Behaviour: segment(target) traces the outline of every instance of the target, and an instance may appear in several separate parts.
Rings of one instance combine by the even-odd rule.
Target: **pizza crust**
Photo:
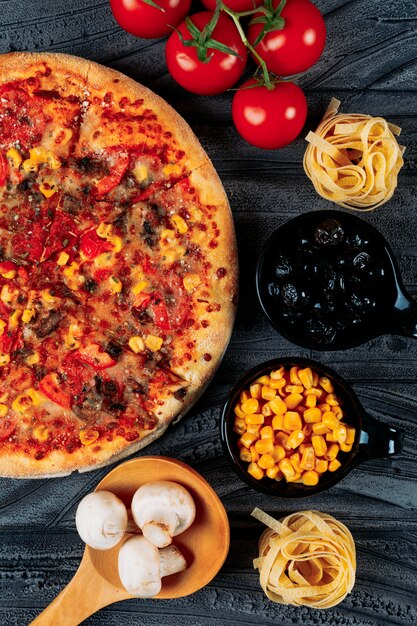
[[[156,112],[163,129],[171,132],[176,146],[185,152],[184,161],[190,173],[190,182],[198,192],[202,203],[216,207],[216,219],[220,232],[218,248],[213,249],[205,248],[205,257],[212,264],[211,276],[215,300],[222,305],[208,329],[199,329],[195,336],[198,348],[196,358],[191,369],[176,369],[177,373],[189,381],[186,398],[182,402],[171,397],[159,411],[157,428],[136,442],[130,443],[120,436],[109,442],[104,442],[99,450],[96,445],[84,446],[71,454],[65,451],[54,451],[39,461],[19,453],[3,455],[0,448],[0,476],[27,478],[43,478],[66,475],[75,470],[87,471],[110,464],[135,453],[162,435],[172,421],[182,418],[204,391],[219,366],[231,336],[236,311],[238,262],[233,220],[228,200],[220,180],[210,160],[187,123],[163,100],[147,88],[118,72],[89,61],[68,55],[53,53],[29,53],[24,52],[0,55],[0,69],[3,83],[31,75],[35,67],[42,68],[45,61],[52,69],[51,85],[58,82],[61,88],[67,84],[74,88],[97,90],[104,93],[109,90],[118,95],[144,99],[148,107]],[[226,274],[220,281],[214,273],[218,267],[226,268]],[[212,359],[209,363],[203,359],[205,353],[209,353]]]

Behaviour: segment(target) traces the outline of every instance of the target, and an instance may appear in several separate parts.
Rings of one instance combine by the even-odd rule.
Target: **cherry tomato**
[[[235,126],[242,137],[251,144],[257,147],[267,149],[275,149],[280,148],[292,142],[302,130],[307,117],[307,103],[303,91],[295,84],[291,82],[277,82],[271,91],[262,85],[254,87],[244,88],[257,83],[255,79],[249,79],[235,94],[232,105],[232,115]]]
[[[14,432],[16,430],[17,422],[14,418],[7,417],[0,420],[0,441],[3,441],[10,437]]]
[[[60,384],[58,377],[56,373],[48,373],[39,383],[39,389],[51,400],[57,404],[65,408],[70,408],[72,403],[71,396],[63,391]]]
[[[247,54],[246,48],[241,40],[238,32],[232,21],[227,15],[221,14],[212,34],[211,38],[224,44],[236,52],[240,56],[234,56],[208,47],[208,55],[211,59],[206,63],[198,59],[196,48],[183,45],[177,32],[172,33],[166,44],[166,59],[168,70],[176,82],[189,91],[201,95],[212,95],[222,93],[234,85],[242,74],[246,66]],[[209,22],[213,14],[209,12],[201,12],[191,16],[192,23],[201,31]],[[178,28],[182,35],[184,40],[189,40],[193,38],[184,21]]]
[[[99,237],[96,232],[96,227],[92,227],[94,228],[85,231],[80,240],[80,251],[89,259],[93,259],[100,254],[109,250],[111,250],[112,246],[109,242]]]
[[[6,182],[8,169],[8,162],[4,154],[0,152],[0,186],[4,186]]]
[[[119,185],[128,167],[130,159],[128,154],[124,153],[119,155],[116,163],[111,170],[110,174],[100,180],[96,185],[96,193],[98,197],[101,197]]]
[[[116,362],[109,354],[102,350],[101,346],[95,343],[91,343],[84,347],[79,349],[76,354],[80,361],[92,367],[97,370],[104,369],[115,366]]]
[[[191,4],[191,0],[153,0],[160,8],[153,6],[145,0],[110,0],[111,9],[116,20],[123,29],[136,36],[144,38],[158,38],[172,33],[172,27],[176,26],[184,19],[188,12]]]
[[[269,32],[255,48],[257,52],[266,63],[268,70],[280,76],[288,76],[305,71],[317,62],[323,51],[326,39],[326,27],[322,16],[318,9],[308,0],[288,0],[280,16],[286,21],[283,29]],[[248,32],[248,39],[252,46],[265,24],[258,23],[249,25]],[[273,7],[277,8],[281,0],[273,0]],[[261,15],[256,13],[255,18]]]
[[[236,12],[244,12],[249,11],[263,4],[263,0],[223,0],[223,4],[232,10]],[[216,0],[201,0],[203,5],[210,11],[214,11],[216,7]]]

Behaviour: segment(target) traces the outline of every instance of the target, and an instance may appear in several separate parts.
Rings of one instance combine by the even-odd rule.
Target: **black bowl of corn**
[[[402,436],[400,432],[377,421],[365,411],[352,389],[337,372],[317,362],[301,358],[280,358],[260,364],[240,379],[230,391],[222,407],[220,425],[223,448],[239,477],[250,486],[261,492],[282,497],[302,497],[316,494],[335,485],[358,464],[372,458],[390,456],[400,451]]]

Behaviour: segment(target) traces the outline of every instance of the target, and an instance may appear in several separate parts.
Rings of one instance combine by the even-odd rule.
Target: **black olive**
[[[343,241],[345,235],[343,229],[341,225],[337,220],[331,219],[327,219],[319,225],[316,229],[314,234],[316,243],[322,246],[331,246],[339,244]]]
[[[93,279],[89,278],[88,280],[87,278],[83,285],[83,288],[90,293],[93,293],[96,289],[98,287],[98,283]]]
[[[115,341],[111,341],[106,345],[105,349],[105,353],[106,352],[114,359],[118,357],[122,352],[123,351],[123,347]]]
[[[112,411],[125,411],[126,409],[126,404],[117,402],[108,405],[108,409]]]

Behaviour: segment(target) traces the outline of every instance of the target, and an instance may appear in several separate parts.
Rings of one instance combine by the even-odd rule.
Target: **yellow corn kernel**
[[[174,174],[172,175],[177,175],[181,173],[181,166],[177,164],[169,164],[163,168],[163,172],[165,175],[169,175]]]
[[[323,394],[323,390],[322,390],[318,388],[312,387],[308,389],[303,390],[305,391],[302,393],[306,396],[307,396],[311,395],[316,396],[316,399],[320,398]]]
[[[288,446],[293,449],[297,448],[304,440],[305,436],[301,429],[297,429],[292,432],[288,438]]]
[[[305,405],[309,408],[314,408],[316,407],[317,397],[314,395],[309,394],[309,395],[306,396]]]
[[[9,280],[15,278],[17,273],[16,270],[9,270],[9,271],[2,273],[1,274],[2,277]]]
[[[59,256],[57,261],[57,265],[62,266],[66,265],[66,264],[70,257],[69,256],[66,252],[62,251]]]
[[[313,435],[311,439],[311,440],[316,456],[323,456],[326,454],[327,450],[327,445],[325,440],[323,436],[321,435]]]
[[[40,404],[45,401],[45,396],[40,392],[33,388],[29,388],[25,393],[29,396],[34,406],[35,405],[36,406]]]
[[[190,292],[197,288],[201,283],[200,275],[196,274],[186,274],[183,279],[183,284],[186,291]]]
[[[328,393],[326,397],[326,401],[331,407],[339,405],[339,402],[337,398],[334,393]]]
[[[269,439],[273,440],[274,436],[274,434],[273,430],[271,426],[264,426],[260,431],[261,440],[262,439]]]
[[[239,455],[240,459],[245,462],[250,463],[252,462],[252,459],[250,451],[247,448],[243,447],[240,450]]]
[[[246,433],[246,425],[245,421],[237,417],[236,417],[234,421],[234,425],[233,430],[236,434],[243,435],[245,431]]]
[[[269,469],[274,467],[275,466],[275,462],[273,458],[270,454],[264,454],[259,458],[258,465],[258,466],[262,468],[263,469]]]
[[[272,429],[280,431],[283,430],[284,426],[284,415],[280,414],[282,415],[275,415],[272,420]]]
[[[296,394],[301,394],[304,390],[303,386],[301,385],[292,385],[290,384],[285,387],[285,391],[289,394],[295,393]]]
[[[292,393],[285,398],[284,397],[284,402],[288,408],[289,409],[295,409],[303,400],[303,396],[300,394],[296,393]]]
[[[319,423],[314,423],[312,426],[312,431],[315,434],[319,435],[323,435],[327,434],[331,432],[330,429],[321,422],[317,422]]]
[[[352,444],[340,443],[340,450],[344,452],[350,452],[352,449]]]
[[[301,417],[298,412],[291,411],[287,411],[284,416],[283,425],[283,429],[288,431],[301,430],[302,428],[302,421]]]
[[[180,215],[176,214],[172,216],[171,216],[170,220],[174,225],[179,234],[185,234],[188,230],[188,226],[186,222]]]
[[[90,445],[95,442],[98,438],[100,433],[96,430],[90,428],[85,430],[80,430],[79,435],[80,440],[82,444],[86,446]]]
[[[249,424],[248,426],[247,424],[246,430],[247,432],[252,434],[256,434],[256,435],[258,439],[260,435],[260,431],[261,425],[259,424]]]
[[[264,470],[263,470],[255,463],[253,462],[248,466],[247,471],[251,476],[257,480],[263,479],[264,475]]]
[[[282,415],[287,412],[288,408],[284,401],[280,398],[279,397],[275,397],[274,399],[269,402],[269,405],[275,415]]]
[[[329,412],[325,412],[322,416],[322,420],[323,424],[329,428],[331,430],[337,429],[336,428],[340,425],[339,421],[334,414],[330,411]]]
[[[0,367],[6,366],[10,361],[10,355],[2,353],[0,353]]]
[[[113,247],[112,253],[117,253],[121,251],[123,247],[123,242],[122,238],[116,235],[112,235],[107,238],[107,240]]]
[[[49,153],[49,151],[44,148],[45,147],[39,146],[29,150],[30,159],[36,163],[38,164],[42,163],[46,163]]]
[[[281,480],[282,478],[282,474],[280,471],[278,466],[274,465],[274,467],[269,468],[266,470],[266,474],[268,478],[276,480]]]
[[[249,398],[242,402],[241,408],[244,413],[248,415],[251,415],[256,414],[259,408],[259,403],[257,399],[249,397]],[[259,422],[262,423],[264,422]]]
[[[301,473],[296,473],[293,477],[285,479],[287,480],[287,482],[292,483],[301,482]]]
[[[121,293],[123,285],[121,280],[114,276],[110,276],[111,277],[108,279],[110,290],[113,294]]]
[[[1,337],[4,333],[5,329],[7,325],[7,323],[0,319],[0,335]]]
[[[31,159],[27,159],[22,163],[22,167],[25,173],[32,173],[37,172],[38,168],[38,164]]]
[[[347,433],[347,429],[345,425],[344,424],[340,424],[333,432],[334,435],[336,440],[339,444],[345,443],[346,441]]]
[[[47,162],[49,166],[52,170],[58,170],[61,166],[61,162],[53,153],[49,153],[47,157]]]
[[[347,427],[347,433],[346,437],[345,444],[353,444],[355,439],[355,435],[356,431],[355,428],[351,427]]]
[[[302,383],[298,375],[299,369],[297,366],[293,366],[290,370],[290,380],[292,384],[298,385],[302,385]]]
[[[13,331],[17,329],[22,313],[23,312],[19,310],[15,310],[11,315],[9,318],[8,331]]]
[[[37,441],[42,442],[46,442],[49,437],[50,433],[48,429],[48,428],[43,425],[39,425],[33,429],[32,435]]]
[[[298,376],[302,383],[305,389],[310,389],[313,385],[313,375],[312,371],[310,367],[306,367],[308,368],[300,369],[298,372]]]
[[[256,450],[254,445],[253,445],[249,448],[251,455],[251,461],[255,463],[259,460],[260,456],[258,452]]]
[[[274,445],[273,450],[270,454],[276,463],[278,463],[286,456],[286,452],[284,448],[282,446],[278,445]]]
[[[68,283],[71,289],[78,290],[78,276],[79,264],[74,261],[69,265],[65,267],[63,271],[64,276],[68,279]],[[96,257],[95,262],[100,256],[104,256],[99,254],[99,257]]]
[[[269,417],[274,415],[271,408],[270,409],[269,403],[265,403],[263,406],[261,411],[264,416],[265,417]]]
[[[251,398],[250,392],[247,390],[243,390],[240,394],[240,401],[242,404],[247,400]]]
[[[342,419],[344,414],[342,408],[339,406],[333,406],[332,405],[331,410],[337,418],[339,420],[341,420]]]
[[[27,365],[31,366],[36,364],[40,362],[40,358],[39,353],[35,352],[36,353],[31,354],[27,357],[25,361]]]
[[[319,480],[319,476],[317,472],[313,470],[309,470],[302,473],[302,481],[304,485],[309,486],[314,486],[318,484]]]
[[[136,283],[132,289],[132,294],[135,296],[142,292],[148,285],[149,284],[148,281],[144,280],[142,280],[137,283]]]
[[[163,344],[163,338],[161,337],[150,334],[146,338],[144,342],[147,348],[152,351],[155,352],[161,349],[161,348]]]
[[[341,462],[339,460],[335,459],[331,461],[328,466],[328,471],[333,472],[337,471],[341,466]]]
[[[53,196],[57,191],[56,187],[55,182],[48,182],[45,178],[45,181],[39,185],[39,191],[43,194],[45,198],[49,198]]]
[[[107,239],[111,236],[112,230],[112,225],[104,222],[101,222],[97,228],[96,230],[96,234],[101,238]]]
[[[333,393],[334,389],[334,387],[332,383],[329,378],[325,377],[321,377],[319,380],[319,385],[328,393]]]
[[[135,166],[133,170],[133,174],[138,183],[142,183],[146,181],[148,178],[148,171],[147,167],[143,164],[139,164]]]
[[[296,473],[293,466],[290,462],[289,459],[285,458],[280,461],[278,465],[280,470],[284,475],[287,480],[290,478],[294,477]]]
[[[302,452],[302,456],[300,462],[300,467],[304,470],[311,470],[315,468],[315,462],[316,460],[313,446],[306,446]]]
[[[265,454],[269,454],[273,452],[274,446],[273,440],[271,439],[264,439],[256,441],[255,446],[255,450],[261,455]]]
[[[263,385],[261,389],[261,394],[263,399],[267,401],[273,400],[276,395],[276,390],[268,386],[264,385]]]
[[[333,443],[337,442],[337,440],[334,434],[334,431],[330,431],[332,432],[327,433],[325,437],[327,442]]]
[[[20,394],[13,400],[12,405],[12,409],[17,412],[21,414],[24,414],[28,408],[32,405],[32,401],[30,397],[27,393],[23,393],[21,394]]]
[[[328,461],[333,461],[336,457],[339,451],[339,447],[337,443],[333,443],[326,452],[325,457]]]
[[[300,462],[301,456],[299,452],[296,452],[289,457],[289,459],[296,473],[300,473],[302,472],[302,468],[300,466]]]
[[[255,383],[251,385],[250,386],[250,394],[252,398],[256,398],[257,400],[261,399],[262,395],[262,387],[260,384],[256,383]]]
[[[241,409],[238,403],[234,408],[234,412],[239,418],[244,419],[245,419],[246,416]]]
[[[305,424],[302,429],[303,432],[306,437],[310,437],[312,433],[312,424]]]
[[[317,408],[320,409],[323,414],[326,412],[332,411],[331,410],[331,406],[326,403],[319,403],[321,404],[317,405]]]
[[[318,459],[317,457],[315,464],[315,471],[319,473],[323,473],[327,471],[328,469],[328,461],[324,459]]]
[[[310,408],[305,410],[303,414],[303,418],[306,423],[317,423],[321,421],[322,419],[322,414],[319,408],[315,407],[316,408]]]
[[[20,154],[17,150],[16,148],[10,148],[6,153],[6,157],[8,158],[12,165],[14,169],[18,169],[20,166],[23,160]]]
[[[7,405],[3,404],[0,404],[0,418],[4,418],[6,415],[8,411],[8,409]]]
[[[283,432],[277,432],[276,436],[275,437],[275,443],[278,445],[282,446],[287,451],[291,450],[291,448],[288,444],[288,441],[289,435]]]
[[[257,378],[255,382],[261,384],[261,385],[270,386],[270,376],[268,375],[264,375],[258,378]]]
[[[315,371],[313,371],[313,387],[317,387],[317,386],[319,382],[319,374]]]
[[[128,344],[132,351],[136,353],[142,352],[145,348],[145,343],[142,338],[143,337],[137,336],[133,336],[129,339]]]
[[[245,417],[245,421],[247,425],[262,425],[264,422],[264,416],[261,414],[246,414]]]
[[[166,247],[170,246],[175,239],[175,231],[171,229],[165,229],[161,231],[160,238],[160,243],[161,247]]]
[[[3,285],[3,286],[1,290],[0,297],[2,301],[6,304],[10,304],[16,300],[19,294],[19,290],[8,284]]]
[[[281,390],[285,387],[286,383],[286,382],[285,378],[277,379],[273,379],[271,376],[270,383],[270,387],[277,390]]]
[[[51,295],[50,290],[49,290],[45,289],[47,290],[42,290],[40,293],[42,299],[47,303],[53,304],[57,302],[58,298],[55,297]]]
[[[275,380],[279,380],[283,379],[285,371],[284,367],[282,367],[277,370],[271,371],[270,376],[271,379]]]
[[[241,436],[239,440],[243,446],[244,446],[249,449],[257,440],[257,436],[246,432]]]

